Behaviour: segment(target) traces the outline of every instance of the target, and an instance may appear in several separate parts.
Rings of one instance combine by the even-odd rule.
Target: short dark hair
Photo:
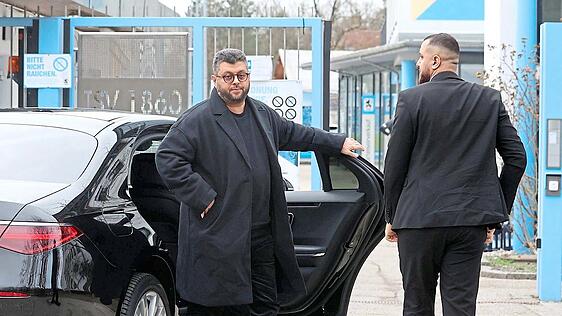
[[[215,54],[212,67],[213,69],[213,73],[218,73],[219,66],[222,62],[226,62],[230,64],[234,64],[238,62],[244,62],[247,67],[247,62],[246,55],[240,50],[231,48],[227,48],[219,51]]]
[[[460,55],[460,50],[459,45],[457,41],[454,37],[449,34],[445,33],[436,33],[438,34],[433,34],[426,37],[424,41],[429,40],[428,44],[433,46],[445,48],[457,55]]]

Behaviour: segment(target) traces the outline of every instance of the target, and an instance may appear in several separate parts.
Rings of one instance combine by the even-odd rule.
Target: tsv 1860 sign
[[[71,59],[69,54],[24,54],[24,84],[26,88],[70,88],[71,82]]]

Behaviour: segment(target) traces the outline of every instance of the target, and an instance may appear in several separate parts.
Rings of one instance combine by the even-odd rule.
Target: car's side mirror
[[[286,180],[288,179],[283,178],[284,184],[284,190],[287,191],[294,191],[294,188],[290,181]]]

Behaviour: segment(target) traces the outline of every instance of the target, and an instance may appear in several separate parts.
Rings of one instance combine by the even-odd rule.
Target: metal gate
[[[188,33],[145,33],[115,32],[107,33],[81,32],[78,37],[77,74],[78,81],[77,92],[77,107],[111,109],[149,114],[178,115],[188,106]]]

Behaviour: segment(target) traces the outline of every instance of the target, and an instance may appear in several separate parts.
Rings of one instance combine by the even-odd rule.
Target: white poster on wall
[[[249,96],[266,104],[272,108],[282,117],[286,119],[297,123],[302,124],[303,87],[301,82],[296,80],[274,80],[260,81],[252,80]],[[288,180],[297,191],[299,188],[299,155],[295,152],[279,152],[279,160],[284,178]]]
[[[70,88],[71,80],[71,61],[70,54],[24,54],[24,84],[26,88]]]
[[[252,56],[246,56],[248,64],[248,70],[251,74],[251,80],[272,80],[273,64],[273,60],[272,56],[258,55],[254,55]]]

